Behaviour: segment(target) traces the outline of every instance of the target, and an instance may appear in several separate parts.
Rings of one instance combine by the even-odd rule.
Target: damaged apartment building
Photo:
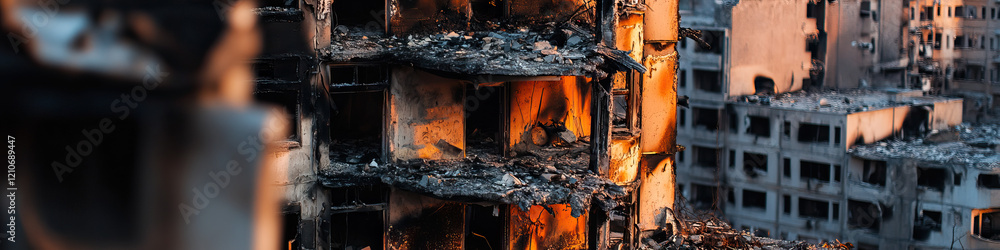
[[[908,42],[912,45],[909,53],[914,62],[909,72],[923,85],[940,93],[958,95],[966,97],[966,114],[968,121],[983,122],[1000,110],[1000,82],[1000,23],[1000,2],[984,0],[911,0],[905,2],[908,15]]]
[[[727,112],[705,117],[697,117],[691,122],[696,136],[719,138],[719,146],[700,144],[685,145],[688,149],[678,154],[678,187],[691,205],[698,209],[719,211],[737,227],[751,231],[760,236],[816,243],[837,240],[859,244],[858,233],[850,227],[847,195],[857,184],[851,177],[860,174],[852,168],[852,158],[848,151],[852,146],[873,143],[890,138],[916,138],[935,130],[943,130],[962,122],[962,99],[924,96],[920,90],[856,90],[801,92],[767,95],[752,95],[736,97],[727,102]]]
[[[314,0],[288,1],[262,1],[257,11],[265,31],[264,53],[254,63],[257,100],[283,105],[291,115],[293,135],[282,144],[284,150],[272,156],[290,161],[288,168],[279,171],[285,190],[285,241],[290,249],[575,249],[636,248],[644,235],[674,231],[669,211],[674,203],[675,110],[678,27],[677,0],[617,0],[400,0],[384,1]]]
[[[887,248],[934,249],[954,248],[975,249],[995,249],[1000,247],[1000,223],[992,221],[1000,219],[1000,202],[994,200],[1000,189],[1000,124],[984,124],[975,126],[962,125],[941,130],[924,137],[907,140],[896,140],[858,146],[849,150],[852,157],[848,164],[849,174],[847,178],[850,183],[846,203],[847,220],[853,238],[864,246]]]
[[[919,138],[935,130],[944,130],[963,122],[963,99],[931,96],[941,92],[928,88],[912,70],[908,24],[904,1],[853,0],[697,1],[683,0],[679,3],[681,26],[700,31],[703,41],[683,40],[679,43],[678,93],[689,102],[678,107],[678,143],[687,149],[676,154],[678,189],[689,205],[699,210],[713,210],[739,228],[746,229],[760,236],[817,243],[836,239],[857,244],[863,248],[894,247],[906,241],[880,242],[867,237],[870,233],[851,227],[849,194],[857,190],[855,159],[848,151],[852,146],[869,144],[889,139]]]

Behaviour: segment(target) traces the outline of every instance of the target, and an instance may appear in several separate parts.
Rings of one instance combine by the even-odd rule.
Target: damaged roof
[[[750,95],[731,98],[730,102],[762,105],[776,108],[827,113],[846,114],[875,110],[892,107],[922,105],[951,100],[956,98],[921,96],[922,92],[911,90],[885,90],[863,89],[850,89],[848,90],[831,90],[814,92],[802,91],[769,95]]]
[[[928,140],[920,139],[905,141],[894,140],[864,145],[856,146],[849,150],[850,154],[861,158],[877,160],[908,159],[945,164],[955,164],[969,166],[987,170],[1000,168],[1000,148],[996,147],[1000,144],[1000,125],[992,124],[976,126],[962,125],[954,127],[951,131],[960,133],[960,141],[932,142]]]
[[[329,187],[343,187],[380,181],[391,186],[447,200],[470,202],[492,202],[516,205],[526,212],[533,205],[570,204],[573,216],[583,215],[591,206],[591,201],[596,199],[602,208],[609,210],[617,205],[616,199],[626,195],[625,188],[606,178],[601,177],[589,171],[589,142],[576,142],[567,147],[547,147],[515,157],[505,158],[482,149],[469,148],[465,160],[415,160],[384,164],[352,160],[340,161],[336,155],[331,167],[323,171],[322,183]],[[365,152],[336,152],[349,159]]]
[[[632,69],[645,72],[645,67],[627,56],[627,52],[608,48],[595,42],[595,36],[585,29],[573,26],[557,29],[546,29],[542,31],[532,31],[524,27],[513,32],[499,31],[447,31],[434,34],[414,34],[403,37],[388,36],[373,32],[366,32],[362,29],[343,26],[337,26],[331,45],[319,51],[325,61],[340,62],[363,61],[384,61],[391,63],[410,65],[426,69],[463,74],[476,75],[547,76],[591,76],[604,74],[599,68],[607,62],[612,70]]]

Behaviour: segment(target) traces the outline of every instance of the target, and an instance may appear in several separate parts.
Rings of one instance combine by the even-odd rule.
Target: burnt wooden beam
[[[591,155],[590,170],[602,177],[607,177],[610,165],[610,156],[609,151],[612,125],[611,121],[612,107],[612,96],[610,91],[612,84],[612,78],[607,78],[598,80],[596,77],[592,80],[591,103]]]

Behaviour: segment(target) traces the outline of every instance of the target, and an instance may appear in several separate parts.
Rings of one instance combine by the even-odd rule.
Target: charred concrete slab
[[[750,95],[731,98],[730,102],[760,105],[783,109],[840,114],[848,114],[893,107],[921,105],[956,99],[947,97],[929,96],[924,96],[919,92],[896,90],[854,89],[846,89],[842,90],[831,90],[814,92],[802,91],[771,95]]]
[[[340,187],[380,182],[405,190],[451,201],[515,204],[526,212],[533,205],[569,204],[575,217],[586,213],[594,199],[602,203],[600,207],[609,209],[617,205],[616,199],[625,196],[625,188],[604,177],[599,176],[589,171],[589,143],[579,141],[564,148],[548,147],[507,159],[483,150],[469,148],[467,158],[456,160],[426,160],[420,159],[390,163],[368,162],[367,158],[345,161],[335,161],[322,174],[321,180],[323,185],[329,187]],[[357,154],[366,154],[367,150],[357,150]]]
[[[960,134],[960,141],[933,142],[922,139],[903,141],[888,141],[858,146],[848,150],[851,154],[857,157],[866,159],[877,160],[911,159],[920,161],[972,167],[984,170],[1000,169],[1000,153],[997,149],[997,145],[1000,145],[1000,125],[990,124],[991,125],[974,126],[960,125],[952,129]]]
[[[633,69],[644,73],[646,69],[641,64],[628,57],[628,53],[596,44],[594,35],[583,29],[566,26],[562,28],[549,28],[538,31],[523,28],[513,31],[445,31],[435,34],[415,34],[404,37],[388,36],[357,29],[340,26],[330,46],[319,50],[322,60],[330,62],[353,62],[378,60],[394,64],[414,65],[424,69],[464,74],[490,75],[537,76],[578,76],[607,75],[599,68],[608,60],[611,71]]]

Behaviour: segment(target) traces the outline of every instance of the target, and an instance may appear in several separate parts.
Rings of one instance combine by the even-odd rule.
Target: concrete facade
[[[637,248],[653,235],[677,231],[671,211],[675,201],[674,178],[676,79],[678,29],[677,0],[615,1],[460,1],[438,0],[404,1],[344,1],[306,0],[267,2],[255,11],[265,21],[265,53],[255,61],[257,98],[287,107],[295,132],[272,157],[289,161],[288,169],[278,169],[285,191],[285,241],[290,249],[590,249]]]
[[[910,91],[890,90],[881,91],[861,90],[830,91],[741,97],[727,103],[725,112],[720,115],[719,128],[711,138],[718,138],[718,145],[693,143],[678,155],[678,167],[679,189],[690,204],[699,209],[715,209],[736,227],[751,230],[757,235],[784,239],[814,242],[839,240],[847,242],[879,245],[879,242],[866,242],[850,230],[848,207],[850,194],[861,188],[847,179],[856,175],[848,149],[856,145],[871,143],[890,138],[911,138],[938,129],[946,129],[961,123],[962,99],[921,96],[919,90]],[[712,134],[700,125],[695,136]],[[894,246],[908,240],[901,240],[881,246]]]
[[[757,234],[781,239],[817,241],[837,239],[856,242],[847,225],[848,194],[853,189],[847,180],[852,157],[846,152],[851,146],[877,142],[889,138],[910,138],[959,124],[963,119],[963,100],[922,96],[928,93],[910,67],[916,60],[911,57],[910,31],[906,1],[745,1],[681,1],[681,26],[702,31],[702,38],[715,49],[704,49],[691,40],[681,43],[678,93],[689,97],[690,108],[680,107],[678,111],[678,143],[687,148],[678,154],[678,187],[691,206],[700,209],[715,210],[739,227],[750,229]],[[816,107],[803,108],[787,100],[803,101]],[[857,105],[881,100],[896,104]],[[865,247],[879,246],[879,242],[865,242]],[[809,139],[801,136],[801,131],[810,131]],[[857,88],[883,90],[858,92]],[[821,98],[829,106],[819,105]]]
[[[939,93],[973,95],[978,97],[979,101],[968,103],[967,117],[978,119],[975,114],[995,110],[1000,104],[996,101],[1000,94],[1000,52],[1000,12],[1000,3],[995,1],[977,0],[913,0],[905,2],[909,23],[908,28],[909,37],[908,42],[914,45],[908,53],[914,62],[911,72],[918,77],[920,83]]]
[[[992,222],[998,205],[996,179],[1000,157],[996,144],[1000,138],[996,125],[971,126],[960,126],[945,130],[918,141],[894,141],[860,146],[852,149],[849,163],[848,178],[847,236],[864,245],[878,246],[884,249],[915,248],[939,248],[994,249],[1000,247]]]

